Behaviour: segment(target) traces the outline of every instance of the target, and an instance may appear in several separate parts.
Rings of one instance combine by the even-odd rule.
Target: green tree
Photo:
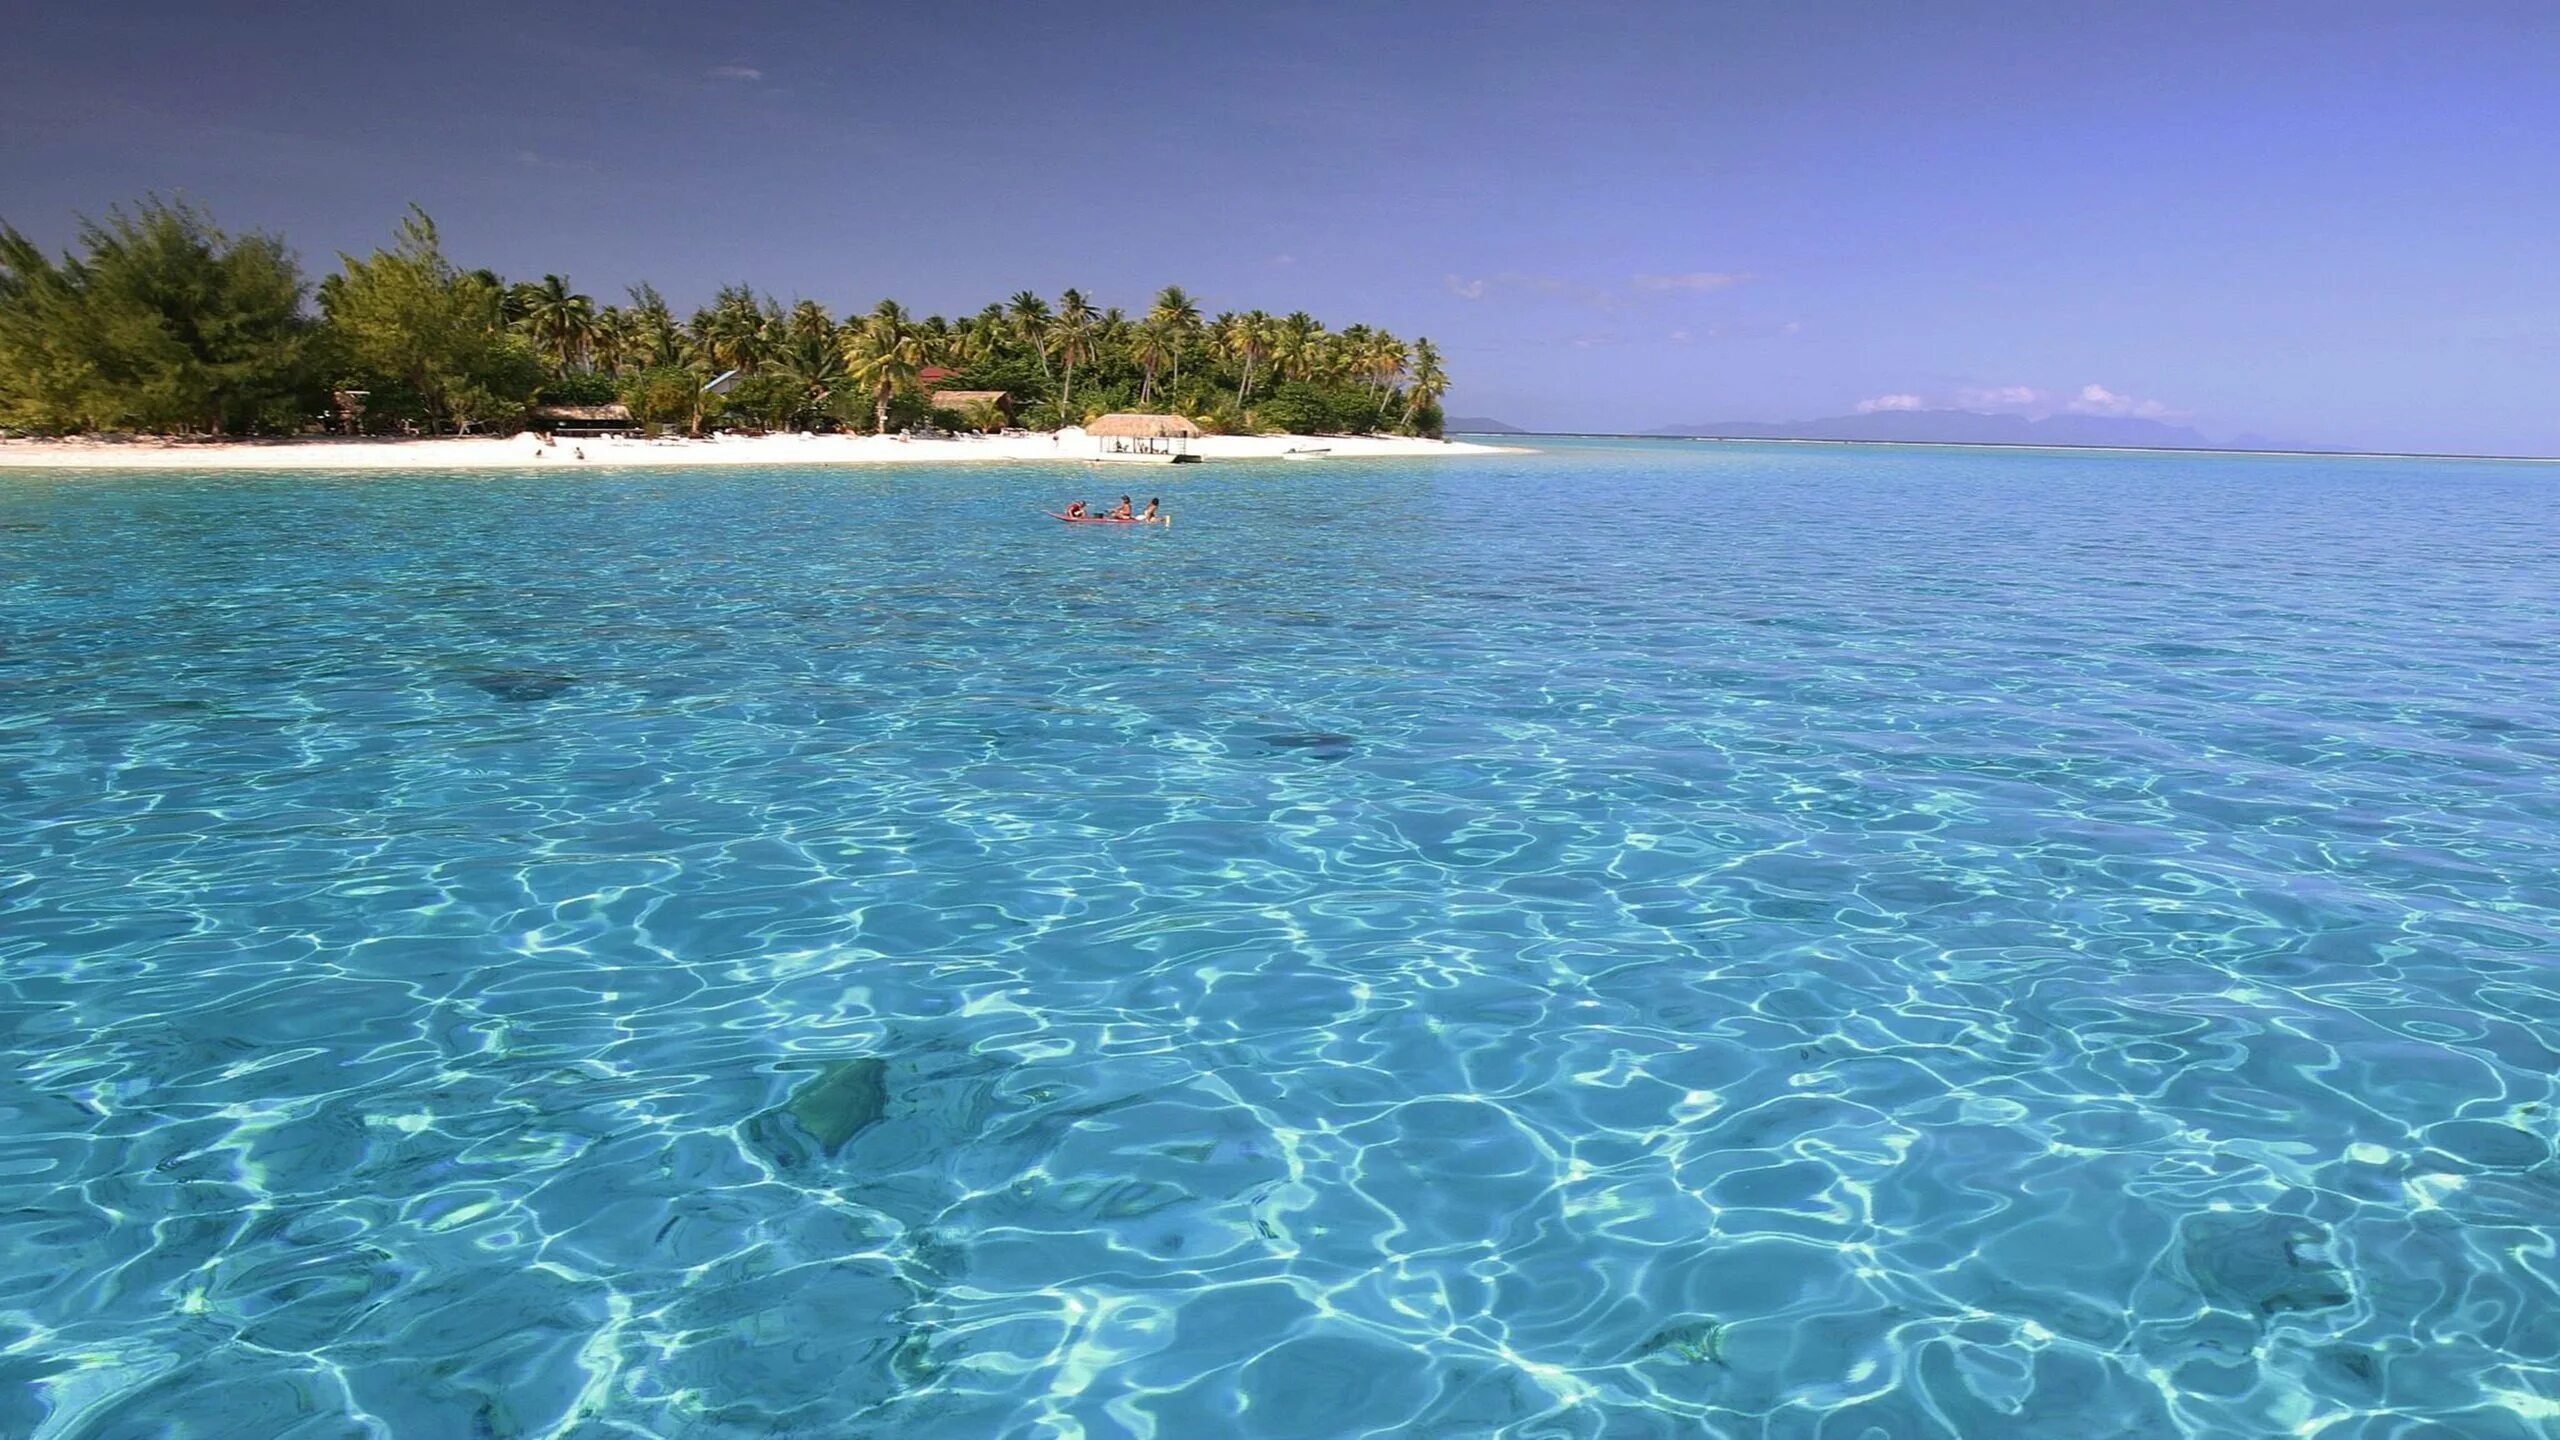
[[[699,433],[705,402],[699,377],[691,370],[679,367],[666,366],[638,369],[622,378],[619,394],[638,422],[651,428],[682,427],[690,433]]]
[[[1240,408],[1249,403],[1255,367],[1270,356],[1274,343],[1274,320],[1263,311],[1255,310],[1239,315],[1224,316],[1216,331],[1220,347],[1239,367],[1236,403]]]
[[[1173,327],[1168,323],[1151,318],[1135,327],[1130,357],[1141,367],[1143,378],[1140,393],[1140,402],[1143,406],[1152,402],[1156,375],[1178,351]]]
[[[414,205],[398,227],[392,246],[363,259],[342,255],[342,269],[319,286],[322,310],[353,381],[373,389],[386,380],[416,396],[430,425],[444,423],[462,431],[479,422],[521,414],[542,382],[541,362],[503,323],[503,294],[485,276],[458,272],[445,257],[432,219]]]
[[[16,230],[0,225],[0,426],[45,432],[85,429],[100,423],[93,404],[105,399],[83,340],[88,332],[75,269],[58,265]]]
[[[230,236],[186,203],[151,200],[80,226],[81,254],[53,264],[15,230],[0,225],[0,420],[48,430],[103,425],[220,434],[285,427],[318,401],[310,367],[311,328],[301,309],[305,286],[293,257],[281,240],[265,235]]]
[[[1356,357],[1356,362],[1366,379],[1378,386],[1378,402],[1373,418],[1382,420],[1394,396],[1396,382],[1404,373],[1410,357],[1403,342],[1384,330],[1373,331]]]
[[[1426,338],[1417,338],[1413,345],[1411,369],[1408,381],[1405,425],[1413,429],[1426,413],[1434,417],[1439,414],[1439,403],[1446,392],[1449,380],[1436,347]],[[1437,418],[1427,428],[1428,433],[1438,434]]]
[[[1159,291],[1146,320],[1161,330],[1170,357],[1172,384],[1179,386],[1182,353],[1201,329],[1202,315],[1195,300],[1180,286],[1168,286]]]
[[[1044,339],[1048,350],[1059,358],[1064,378],[1059,407],[1062,424],[1073,424],[1072,400],[1074,369],[1077,363],[1092,359],[1095,350],[1097,325],[1093,310],[1081,292],[1071,288],[1062,293],[1057,311],[1050,321]]]
[[[1010,299],[1006,313],[1013,337],[1036,357],[1043,380],[1049,379],[1048,358],[1049,349],[1047,333],[1052,316],[1047,303],[1036,293],[1027,289],[1015,293]]]
[[[633,334],[632,365],[644,368],[666,368],[680,365],[684,357],[685,343],[682,331],[666,302],[653,286],[644,282],[629,287],[627,293],[631,303],[629,313]]]
[[[873,400],[875,434],[888,431],[891,398],[914,388],[924,363],[923,334],[896,301],[883,300],[860,324],[847,332],[844,343],[844,358],[849,375],[868,388]]]
[[[1273,360],[1284,379],[1301,381],[1311,379],[1318,368],[1325,331],[1323,325],[1302,309],[1294,312],[1277,322],[1273,345]]]
[[[711,370],[754,374],[770,353],[769,339],[778,329],[779,314],[769,301],[761,301],[750,286],[722,286],[710,307],[696,312],[688,327],[694,348]]]
[[[549,273],[537,284],[518,285],[511,292],[511,307],[519,316],[518,325],[560,373],[592,368],[591,355],[597,332],[595,309],[591,298],[572,291],[564,277]]]

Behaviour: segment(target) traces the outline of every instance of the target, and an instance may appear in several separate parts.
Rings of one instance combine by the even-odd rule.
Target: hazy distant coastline
[[[2418,451],[2372,451],[2314,448],[2268,444],[2177,444],[2079,443],[2056,441],[1943,440],[1835,437],[1788,434],[1691,434],[1660,431],[1539,431],[1504,425],[1497,429],[1485,428],[1479,417],[1469,417],[1469,424],[1450,423],[1447,432],[1451,437],[1490,436],[1550,439],[1634,439],[1682,442],[1811,445],[1846,447],[2053,450],[2253,456],[2296,456],[2351,459],[2472,460],[2545,464],[2560,463],[2560,457],[2518,454]]]

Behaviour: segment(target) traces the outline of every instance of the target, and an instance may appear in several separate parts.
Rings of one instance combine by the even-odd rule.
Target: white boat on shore
[[[1158,465],[1188,463],[1200,463],[1202,457],[1192,453],[1150,452],[1146,451],[1104,451],[1088,458],[1094,464],[1140,465]]]
[[[1281,458],[1286,460],[1301,461],[1315,460],[1329,457],[1332,452],[1329,447],[1293,447],[1283,452]]]

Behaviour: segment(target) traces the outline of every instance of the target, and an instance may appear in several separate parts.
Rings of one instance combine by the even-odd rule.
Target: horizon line
[[[2245,448],[2214,446],[2154,446],[2074,444],[2065,442],[1947,441],[1693,435],[1670,435],[1650,432],[1544,431],[1525,430],[1487,431],[1447,428],[1443,434],[1496,437],[1630,439],[1691,443],[1867,446],[1883,448],[1931,447],[1940,448],[2089,451],[2142,454],[2199,454],[2240,456],[2489,461],[2546,464],[2560,463],[2560,456],[2463,452],[2397,452],[2338,450]]]

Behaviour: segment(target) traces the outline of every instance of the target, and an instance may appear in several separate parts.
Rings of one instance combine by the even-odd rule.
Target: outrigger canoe
[[[1167,517],[1158,517],[1155,521],[1135,516],[1126,518],[1110,516],[1071,516],[1056,512],[1046,512],[1053,518],[1069,523],[1140,524],[1167,523]]]

